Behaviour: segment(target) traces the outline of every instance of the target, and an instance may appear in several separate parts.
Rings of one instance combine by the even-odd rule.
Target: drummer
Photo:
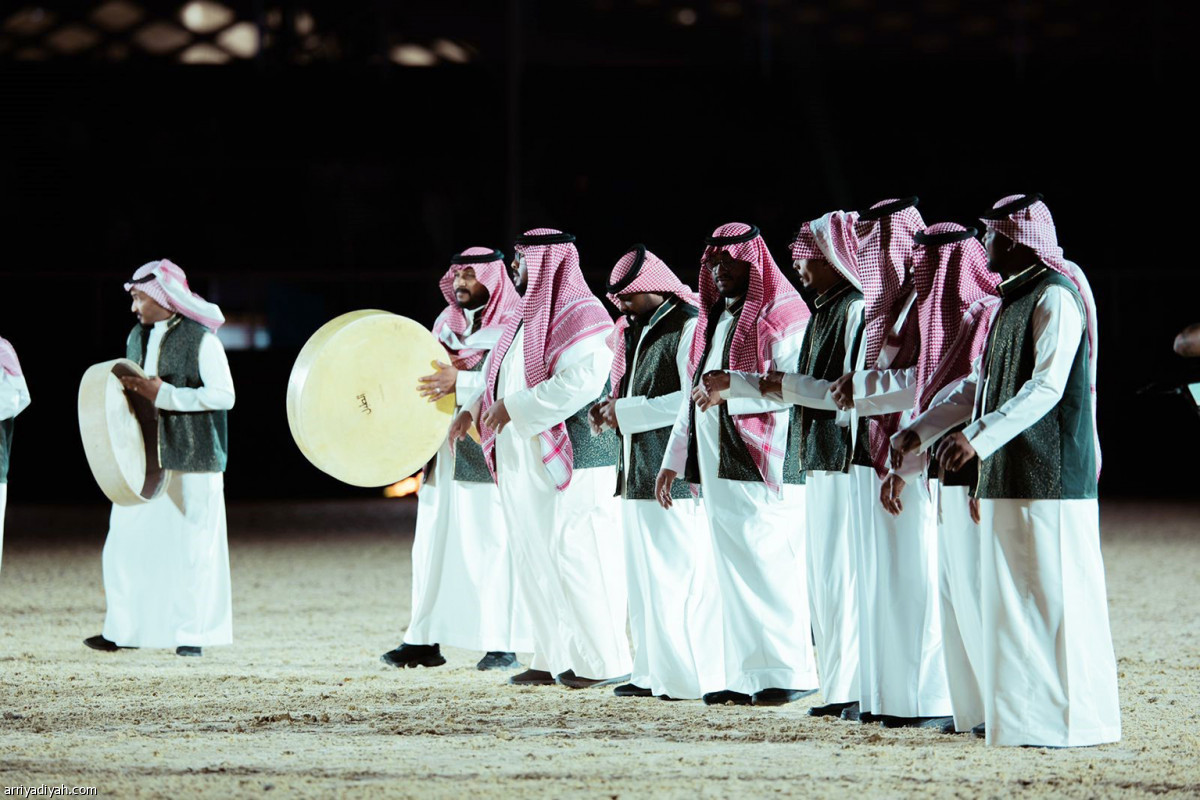
[[[169,470],[167,489],[154,500],[135,506],[113,505],[108,536],[103,551],[103,577],[108,609],[101,634],[84,640],[86,646],[103,651],[143,647],[174,647],[179,656],[201,656],[203,646],[230,644],[232,640],[232,613],[223,478],[227,457],[227,411],[234,406],[235,393],[224,348],[214,333],[225,320],[219,308],[190,291],[184,270],[166,259],[144,264],[124,287],[132,295],[132,310],[138,320],[127,340],[127,357],[142,366],[149,378],[122,377],[125,388],[152,401],[159,410],[159,451],[163,469]]]
[[[7,479],[15,416],[30,404],[29,393],[16,352],[7,340],[0,338],[0,556],[2,556],[4,521],[7,497]]]
[[[476,666],[480,670],[519,668],[516,651],[529,652],[533,648],[530,628],[525,612],[518,606],[513,557],[498,490],[489,472],[480,446],[469,438],[456,442],[446,441],[438,451],[419,494],[415,539],[412,552],[413,584],[411,618],[401,645],[381,657],[384,662],[395,667],[435,667],[446,663],[439,644],[485,652]],[[448,305],[437,318],[432,330],[448,353],[449,364],[438,361],[436,372],[420,379],[419,392],[432,403],[455,391],[461,398],[475,393],[482,385],[484,360],[510,320],[519,314],[521,298],[506,273],[503,253],[490,248],[472,247],[454,256],[439,285]]]

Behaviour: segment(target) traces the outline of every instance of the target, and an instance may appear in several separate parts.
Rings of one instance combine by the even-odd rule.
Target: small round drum
[[[426,328],[410,319],[380,310],[360,310],[339,316],[318,329],[300,351],[291,373],[287,393],[287,415],[292,435],[302,453],[320,470],[348,484],[365,487],[386,486],[416,473],[437,451],[446,438],[456,403],[453,393],[432,404],[417,393],[418,378],[433,372],[432,361],[447,361],[446,351]]]
[[[125,376],[147,377],[145,372],[132,360],[118,359],[93,365],[83,374],[78,395],[78,410],[81,435],[88,462],[97,483],[106,496],[115,504],[126,506],[141,504],[156,497],[166,487],[168,474],[160,465],[158,451],[158,412],[152,401],[124,389],[119,378]]]

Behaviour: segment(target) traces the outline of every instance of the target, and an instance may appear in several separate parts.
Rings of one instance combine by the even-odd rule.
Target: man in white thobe
[[[445,663],[440,644],[485,652],[476,665],[479,670],[519,668],[516,652],[533,650],[527,618],[518,601],[513,554],[497,488],[487,468],[479,444],[468,438],[453,443],[449,438],[438,451],[420,489],[412,557],[412,615],[401,645],[381,657],[384,663],[399,667],[434,667]],[[449,353],[450,364],[439,362],[437,372],[419,379],[419,392],[432,403],[453,392],[460,398],[478,395],[483,377],[481,370],[486,353],[496,344],[506,323],[519,311],[520,297],[507,275],[502,252],[474,246],[452,257],[450,268],[438,282],[448,304],[435,321],[432,331]]]
[[[883,201],[860,213],[855,226],[859,242],[858,264],[865,297],[864,333],[857,360],[859,368],[836,383],[832,394],[843,410],[854,410],[858,419],[852,474],[854,496],[852,529],[856,532],[859,598],[860,720],[879,721],[886,727],[943,727],[952,713],[942,651],[937,563],[936,524],[929,487],[919,482],[907,491],[902,513],[892,516],[880,504],[882,481],[887,472],[888,440],[915,401],[915,366],[920,347],[915,293],[909,273],[914,234],[925,227],[916,208],[917,198]]]
[[[756,375],[783,364],[794,371],[809,311],[773,261],[757,228],[743,223],[728,223],[709,236],[699,276],[701,312],[689,354],[689,372],[694,386],[691,399],[681,407],[655,486],[660,504],[672,506],[671,488],[679,475],[702,486],[721,588],[725,667],[724,688],[704,695],[705,704],[778,706],[815,693],[817,684],[806,584],[803,487],[791,422],[791,406],[759,395]]]
[[[606,341],[613,322],[582,276],[572,235],[551,229],[533,229],[517,239],[516,284],[524,289],[521,314],[509,322],[496,347],[488,354],[482,398],[468,399],[450,434],[461,439],[473,419],[478,423],[485,457],[496,479],[518,566],[517,581],[531,620],[534,648],[530,669],[509,679],[514,685],[563,685],[574,689],[616,684],[629,678],[631,661],[625,627],[627,606],[623,540],[618,502],[612,495],[618,444],[614,434],[592,437],[587,415],[607,383],[613,355]]]
[[[613,688],[616,696],[698,700],[706,691],[723,689],[724,669],[720,595],[708,526],[699,498],[694,498],[686,481],[677,480],[671,491],[674,504],[667,510],[654,499],[655,481],[674,422],[688,395],[688,357],[696,323],[698,298],[660,259],[639,244],[617,261],[609,280],[608,299],[623,314],[609,340],[614,353],[610,396],[591,410],[594,428],[612,428],[621,436],[622,454],[617,476],[617,492],[621,499],[625,535],[630,628],[635,653],[630,683]]]
[[[102,633],[84,641],[91,648],[105,651],[144,647],[174,647],[180,656],[201,656],[203,646],[230,644],[232,639],[231,595],[223,479],[227,455],[227,411],[234,406],[235,395],[225,351],[214,331],[225,321],[218,307],[190,291],[183,270],[166,259],[141,266],[127,286],[138,321],[127,342],[127,356],[141,365],[149,378],[122,377],[125,388],[152,400],[159,411],[159,453],[162,467],[169,472],[165,489],[157,498],[135,506],[114,505],[103,553],[103,570],[107,609]]]
[[[837,210],[804,224],[792,244],[793,265],[799,272],[801,284],[815,296],[813,315],[805,332],[798,371],[774,371],[760,379],[759,387],[763,394],[800,406],[801,446],[800,466],[805,470],[808,587],[819,674],[825,704],[809,708],[809,715],[856,718],[860,688],[859,678],[857,569],[851,525],[851,478],[849,472],[853,442],[847,414],[839,412],[830,392],[834,382],[853,369],[863,310],[863,297],[858,273],[852,215]]]
[[[977,460],[979,470],[972,511],[982,529],[981,584],[984,733],[989,745],[1084,746],[1116,741],[1121,737],[1117,674],[1109,624],[1103,563],[1100,550],[1097,487],[1100,459],[1095,423],[1096,322],[1093,292],[1079,267],[1062,257],[1050,212],[1037,194],[1003,197],[984,218],[990,267],[1005,278],[999,287],[1002,301],[985,350],[971,374],[941,404],[960,408],[959,420],[972,419],[964,430],[943,436],[935,457],[950,470],[959,469]],[[927,447],[936,436],[923,437],[917,447]]]
[[[30,397],[26,381],[15,351],[7,340],[0,338],[0,565],[2,563],[4,524],[7,501],[8,479],[15,417],[29,405]]]

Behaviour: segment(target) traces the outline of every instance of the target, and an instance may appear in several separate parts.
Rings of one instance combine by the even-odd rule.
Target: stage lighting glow
[[[389,53],[392,61],[402,66],[415,67],[427,67],[434,66],[437,62],[437,57],[428,49],[422,46],[414,44],[401,44],[393,47]]]
[[[5,30],[24,36],[33,36],[49,28],[55,20],[55,14],[38,7],[29,7],[21,9],[9,16],[4,25]]]
[[[445,39],[439,39],[434,42],[433,50],[438,56],[447,61],[460,64],[467,63],[470,59],[470,54],[465,48],[458,44]]]
[[[198,43],[189,47],[179,55],[180,62],[188,64],[225,64],[231,60],[231,56],[223,50],[209,43]]]
[[[179,49],[188,44],[192,38],[190,34],[176,26],[166,22],[158,21],[149,24],[139,29],[133,38],[136,43],[148,52],[155,55],[164,55]]]
[[[193,0],[183,6],[180,12],[180,17],[185,26],[193,32],[207,34],[228,26],[235,18],[234,11],[218,3],[207,0]]]
[[[311,13],[305,10],[301,10],[295,13],[294,22],[295,32],[302,37],[306,36],[313,32],[315,28],[315,21]]]
[[[94,22],[110,32],[118,32],[129,28],[141,20],[144,14],[141,8],[124,0],[111,0],[94,9],[90,16]]]
[[[415,475],[404,479],[384,488],[384,496],[390,498],[404,497],[409,495],[418,493],[423,483],[423,476],[421,472]]]
[[[92,47],[99,41],[100,37],[95,31],[78,24],[71,24],[55,31],[46,37],[46,42],[57,51],[69,55],[76,54]]]
[[[682,8],[675,11],[675,21],[679,24],[685,26],[691,26],[695,24],[697,20],[697,13],[692,8]]]
[[[217,37],[217,42],[220,46],[234,55],[241,58],[250,58],[256,55],[259,49],[259,32],[257,26],[250,22],[240,22],[222,31]]]

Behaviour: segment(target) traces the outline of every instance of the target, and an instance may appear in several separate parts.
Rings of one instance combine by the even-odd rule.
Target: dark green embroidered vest
[[[481,446],[469,437],[465,437],[454,443],[454,480],[458,481],[482,483],[494,483],[493,479],[487,467]],[[485,359],[481,359],[469,372],[478,372],[482,370]]]
[[[599,435],[592,435],[589,419],[589,413],[592,407],[609,393],[609,381],[606,380],[605,387],[600,396],[575,413],[565,421],[567,432],[572,445],[574,469],[613,467],[617,465],[621,447],[619,437],[609,428]]]
[[[984,499],[1095,499],[1097,491],[1091,392],[1088,373],[1088,340],[1085,332],[1077,348],[1062,398],[1046,415],[979,463],[977,497]],[[1025,275],[1015,276],[1001,285],[1002,304],[990,333],[984,368],[980,416],[990,413],[1015,396],[1032,375],[1035,364],[1035,337],[1033,333],[1033,312],[1038,301],[1051,285],[1065,288],[1083,311],[1083,305],[1075,286],[1062,275],[1045,267]]]
[[[625,354],[627,366],[634,363],[636,350],[636,373],[627,372],[622,381],[621,396],[654,398],[678,392],[681,388],[676,359],[683,332],[689,320],[694,319],[699,312],[690,305],[672,299],[661,305],[645,325],[630,325],[625,332]],[[617,495],[627,499],[655,499],[654,488],[672,430],[670,426],[631,435],[629,465],[618,462]],[[687,481],[678,476],[672,485],[671,496],[677,500],[692,497]],[[619,451],[619,457],[623,462],[623,451]]]
[[[844,336],[847,316],[853,303],[862,300],[863,295],[848,282],[844,282],[815,300],[815,312],[810,321],[803,341],[798,372],[823,380],[835,381],[844,374],[847,343]],[[799,424],[802,440],[801,463],[805,470],[848,472],[851,458],[851,431],[849,427],[836,425],[836,411],[799,406]],[[856,347],[861,330],[849,344],[850,349]]]
[[[179,412],[159,410],[159,457],[163,468],[181,472],[203,473],[224,471],[227,463],[228,439],[226,411]],[[169,322],[160,344],[157,375],[165,382],[179,388],[198,388],[204,385],[199,370],[199,349],[207,328],[192,320],[177,315]],[[127,340],[127,357],[145,368],[145,357],[151,326],[134,326]]]
[[[762,477],[729,412],[726,402],[704,413],[719,413],[719,455],[718,478],[762,483]],[[688,457],[684,475],[688,482],[700,484],[700,474],[695,429],[696,404],[689,402],[691,421],[689,428]],[[708,328],[705,332],[705,348],[692,382],[692,389],[700,383],[718,321],[723,310],[723,300],[718,300],[710,311]],[[730,310],[734,318],[724,342],[721,369],[728,370],[731,347],[738,321],[744,305],[741,301]],[[805,481],[797,458],[791,459],[785,456],[783,483],[800,484]],[[798,427],[794,424],[795,410],[786,418],[789,423],[787,455],[799,450]]]
[[[0,484],[7,482],[7,478],[9,467],[11,446],[14,428],[14,419],[11,418],[0,421]]]

